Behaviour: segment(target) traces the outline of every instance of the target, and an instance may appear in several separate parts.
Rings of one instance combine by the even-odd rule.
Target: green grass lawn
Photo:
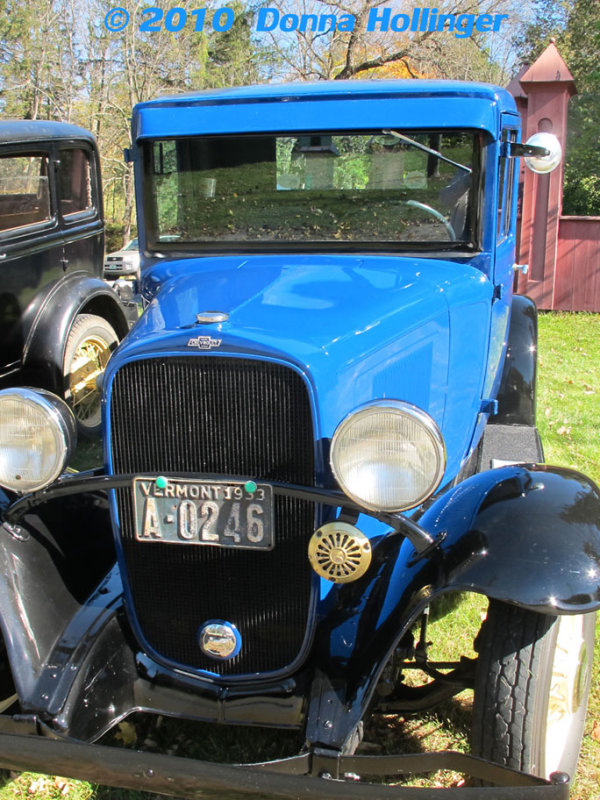
[[[585,473],[600,485],[600,315],[588,314],[561,314],[545,313],[539,317],[539,361],[537,415],[538,425],[544,446],[547,463],[572,467]],[[598,800],[600,790],[600,614],[597,620],[594,671],[586,729],[578,770],[577,780],[571,796],[575,800]]]
[[[600,315],[576,314],[541,314],[540,319],[538,405],[538,423],[544,444],[547,463],[579,468],[600,484]],[[213,760],[273,758],[282,745],[292,750],[295,743],[276,732],[252,733],[249,744],[241,742],[229,728],[215,732],[213,727],[165,721],[159,728],[137,718],[122,727],[119,735],[131,745],[148,745]],[[400,719],[394,715],[380,715],[367,727],[365,750],[373,752],[411,751],[447,747],[466,749],[468,745],[470,699],[467,691],[441,706],[436,712],[409,719]],[[31,798],[35,800],[85,800],[141,800],[148,795],[96,787],[88,783],[30,774],[11,776],[5,774],[0,780],[0,800]],[[571,794],[572,800],[598,800],[600,788],[600,624],[597,633],[594,675],[585,735],[576,783]],[[462,639],[458,648],[467,654],[473,631],[479,624],[484,609],[479,600],[470,596],[456,611],[433,625],[431,638],[443,641]],[[456,785],[457,776],[450,775],[439,781]]]

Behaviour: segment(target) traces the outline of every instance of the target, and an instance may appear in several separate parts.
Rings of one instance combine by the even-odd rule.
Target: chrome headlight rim
[[[29,482],[27,486],[20,486],[17,477],[12,481],[2,481],[1,486],[9,491],[21,495],[39,491],[48,487],[64,472],[76,446],[77,440],[77,426],[73,413],[64,400],[47,390],[33,387],[12,387],[0,391],[0,408],[5,400],[15,400],[34,406],[44,414],[53,430],[52,434],[57,445],[54,468],[36,483]]]
[[[405,401],[390,399],[380,399],[363,404],[352,411],[338,424],[331,440],[329,461],[334,476],[340,487],[347,496],[360,506],[369,511],[383,513],[396,513],[416,508],[435,493],[441,482],[446,469],[446,449],[444,439],[436,422],[429,414],[420,408]],[[335,463],[337,444],[348,429],[352,425],[362,417],[374,412],[379,412],[385,408],[394,414],[399,414],[409,418],[421,425],[430,437],[437,459],[437,467],[427,489],[414,498],[410,503],[404,503],[389,507],[383,507],[379,504],[372,503],[348,488]]]

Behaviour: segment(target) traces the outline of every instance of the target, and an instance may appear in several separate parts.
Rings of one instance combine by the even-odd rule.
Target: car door
[[[43,143],[36,143],[28,146],[13,145],[2,148],[0,152],[0,381],[20,367],[24,343],[50,285],[62,276],[61,261],[63,254],[63,242],[51,177],[53,167],[51,149]]]
[[[57,154],[57,185],[59,217],[64,237],[64,250],[62,265],[65,273],[80,271],[88,272],[98,277],[102,277],[104,250],[104,235],[102,201],[97,153],[86,141],[60,144]]]
[[[498,144],[498,160],[496,182],[496,226],[493,271],[494,285],[488,370],[484,397],[496,397],[501,377],[501,365],[506,346],[514,277],[516,234],[516,168],[515,159],[508,156],[507,144],[517,140],[518,130],[518,119],[512,115],[503,115],[503,124],[501,140]]]

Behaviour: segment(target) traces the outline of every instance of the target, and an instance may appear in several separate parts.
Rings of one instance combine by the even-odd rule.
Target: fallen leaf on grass
[[[49,779],[45,776],[40,776],[31,782],[27,789],[28,793],[33,795],[38,793],[43,792]]]
[[[60,777],[55,777],[54,782],[54,786],[63,796],[67,794],[70,789],[72,784],[68,779]]]
[[[591,733],[591,736],[595,741],[600,743],[600,721],[596,720],[594,720]]]
[[[115,737],[118,740],[122,741],[125,746],[133,746],[137,741],[137,734],[134,724],[127,722],[121,722],[118,726],[119,730]]]

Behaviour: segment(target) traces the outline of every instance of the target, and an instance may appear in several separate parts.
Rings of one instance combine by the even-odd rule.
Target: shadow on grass
[[[173,719],[140,713],[132,715],[101,740],[101,744],[108,746],[125,747],[150,753],[160,753],[207,762],[237,764],[261,762],[296,755],[302,747],[303,737],[300,732],[259,728],[223,726],[215,724]],[[119,789],[103,786],[95,786],[93,800],[155,800],[160,796],[149,792]],[[219,800],[228,800],[228,796],[224,793]]]
[[[388,714],[374,714],[366,726],[364,739],[357,754],[406,755],[450,750],[468,753],[472,713],[472,692],[466,691],[458,696],[445,701],[429,712],[412,715]],[[463,776],[447,770],[432,774],[389,776],[381,782],[386,782],[424,786],[455,786],[462,782]]]
[[[233,727],[165,718],[144,714],[137,714],[130,717],[102,740],[103,745],[127,747],[216,763],[252,763],[293,756],[300,752],[303,744],[302,732],[259,728]],[[358,753],[402,754],[448,749],[466,751],[471,719],[471,694],[465,691],[461,696],[442,703],[432,712],[413,717],[387,714],[375,714],[366,726],[365,743],[359,748]],[[94,791],[94,800],[153,800],[158,795],[99,786]],[[461,777],[452,772],[441,777],[419,776],[392,777],[392,782],[432,785],[431,780],[454,786]]]
[[[229,726],[171,718],[139,713],[130,716],[102,739],[102,744],[110,746],[125,746],[150,752],[163,753],[217,763],[252,763],[295,755],[304,743],[301,732],[252,727]]]

